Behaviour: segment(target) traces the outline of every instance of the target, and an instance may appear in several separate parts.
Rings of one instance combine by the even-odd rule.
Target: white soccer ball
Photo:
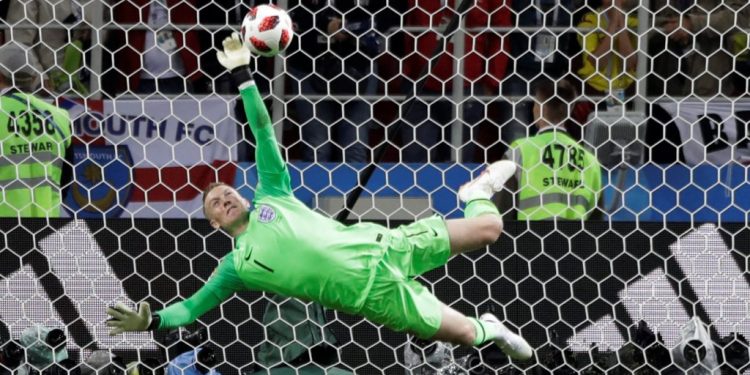
[[[251,9],[245,17],[242,23],[241,30],[241,34],[243,41],[253,53],[263,56],[268,57],[274,56],[283,51],[289,46],[294,35],[293,31],[293,27],[291,19],[286,11],[274,5],[260,5]]]

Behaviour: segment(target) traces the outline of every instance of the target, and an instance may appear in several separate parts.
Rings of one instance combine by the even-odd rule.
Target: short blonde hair
[[[221,186],[227,186],[231,187],[231,186],[223,182],[211,182],[203,191],[202,201],[203,203],[203,210],[204,216],[208,217],[207,216],[206,203],[206,199],[209,193],[214,189]]]

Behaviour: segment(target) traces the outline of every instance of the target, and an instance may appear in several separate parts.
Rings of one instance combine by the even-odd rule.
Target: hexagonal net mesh
[[[750,4],[741,0],[407,0],[280,0],[275,4],[290,14],[296,33],[288,50],[273,58],[252,57],[253,77],[269,115],[297,199],[313,210],[347,224],[370,220],[391,228],[436,214],[452,220],[465,217],[458,189],[498,159],[515,161],[517,171],[492,200],[506,221],[498,241],[480,250],[455,256],[447,263],[416,278],[442,302],[471,318],[490,311],[534,348],[532,359],[511,361],[495,344],[468,347],[421,339],[315,303],[249,290],[231,296],[182,329],[108,336],[106,306],[147,301],[155,311],[189,297],[206,284],[237,242],[205,220],[204,189],[217,182],[236,188],[247,200],[261,200],[263,142],[246,123],[257,113],[246,109],[231,74],[215,59],[225,37],[236,31],[250,8],[261,3],[233,0],[58,0],[8,0],[0,2],[4,44],[0,49],[0,242],[0,373],[228,373],[478,374],[483,373],[747,373],[750,287],[747,264],[750,247],[749,217],[750,105],[747,82],[750,75]],[[262,222],[278,218],[272,209],[257,214]]]

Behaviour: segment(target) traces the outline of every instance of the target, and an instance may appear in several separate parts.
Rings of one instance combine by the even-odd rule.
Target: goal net
[[[511,157],[526,171],[536,167],[517,157],[519,141],[547,132],[539,118],[541,81],[552,82],[552,98],[561,97],[565,81],[575,90],[574,99],[564,100],[563,119],[552,125],[599,163],[602,187],[581,220],[535,220],[519,191],[537,188],[519,175],[516,190],[495,199],[505,218],[504,232],[495,245],[459,257],[419,278],[442,302],[471,317],[490,311],[529,341],[536,353],[530,361],[510,361],[494,344],[472,349],[425,341],[313,303],[256,292],[240,293],[180,331],[108,336],[106,306],[148,301],[155,311],[190,296],[209,279],[221,259],[235,247],[230,237],[208,225],[202,207],[202,191],[212,182],[224,182],[252,201],[256,187],[255,144],[236,88],[214,55],[255,2],[230,0],[8,1],[0,2],[4,44],[19,46],[24,55],[0,57],[2,104],[0,108],[0,212],[21,205],[13,191],[60,183],[60,215],[2,215],[0,223],[0,373],[148,373],[299,374],[666,373],[748,373],[750,216],[750,91],[750,5],[741,0],[538,0],[360,1],[280,0],[274,4],[290,12],[296,37],[286,52],[273,58],[253,58],[254,77],[271,116],[296,197],[315,210],[346,223],[374,221],[390,227],[437,214],[450,219],[464,217],[457,190],[490,162]],[[40,142],[14,140],[44,133],[45,117],[8,108],[29,76],[40,82],[26,91],[68,112],[71,143],[60,156]],[[538,164],[576,169],[574,152],[539,149]],[[23,173],[25,166],[52,162],[55,171],[37,178]],[[546,184],[586,184],[553,176]]]

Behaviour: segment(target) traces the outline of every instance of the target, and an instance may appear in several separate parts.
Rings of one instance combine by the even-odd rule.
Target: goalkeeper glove
[[[111,317],[106,323],[107,327],[111,327],[110,334],[112,336],[120,334],[124,332],[138,332],[156,329],[159,322],[158,315],[152,316],[150,306],[147,302],[140,303],[137,312],[129,308],[122,303],[118,303],[113,307],[107,308],[106,312]]]
[[[252,82],[252,72],[250,68],[250,61],[251,53],[247,46],[241,41],[239,34],[235,32],[230,36],[224,39],[223,44],[223,51],[217,52],[217,59],[222,66],[231,71],[232,77],[235,84],[241,88],[247,83]]]
[[[249,65],[251,54],[250,50],[243,44],[238,33],[235,32],[230,36],[224,39],[223,44],[223,51],[217,52],[217,58],[220,64],[230,71],[242,66]]]

